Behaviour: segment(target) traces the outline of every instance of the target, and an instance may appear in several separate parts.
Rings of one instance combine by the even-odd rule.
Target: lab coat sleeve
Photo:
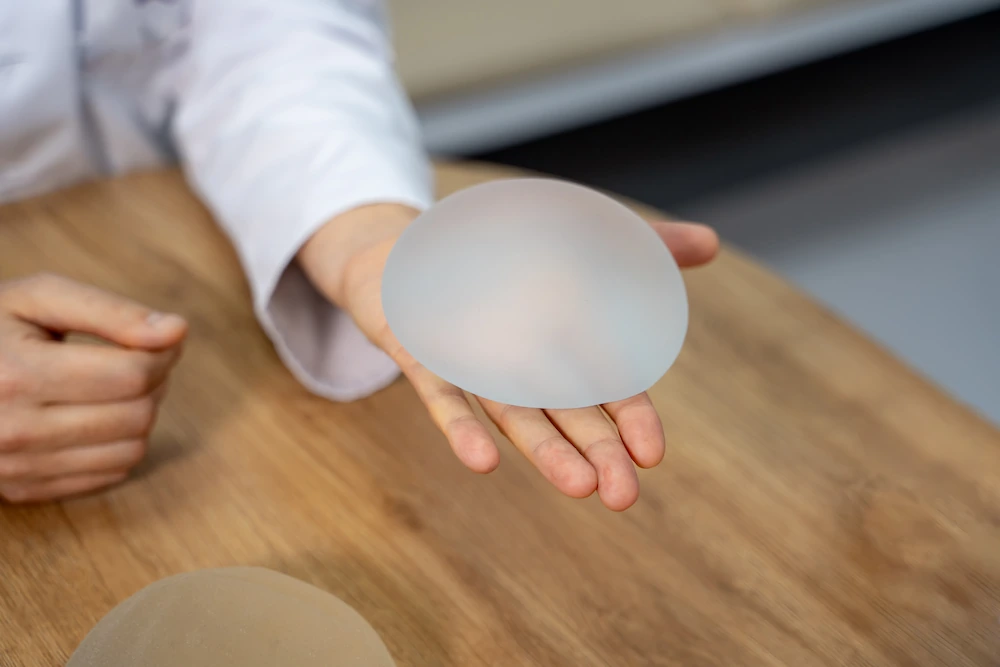
[[[177,106],[171,128],[187,177],[229,235],[238,252],[252,290],[256,315],[287,367],[311,391],[339,402],[357,399],[384,387],[399,373],[389,357],[365,339],[348,315],[323,299],[293,260],[304,242],[329,218],[363,204],[389,202],[425,209],[432,201],[432,177],[412,110],[396,78],[383,6],[373,0],[192,0],[188,44],[177,88]]]

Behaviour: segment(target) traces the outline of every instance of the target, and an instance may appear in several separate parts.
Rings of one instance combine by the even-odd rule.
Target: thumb
[[[719,250],[719,238],[716,232],[710,227],[701,224],[682,222],[655,222],[651,225],[674,256],[678,264],[682,268],[699,266],[707,263],[713,259]]]
[[[160,313],[123,297],[55,275],[42,274],[8,285],[0,294],[3,304],[15,317],[48,330],[64,334],[73,332],[93,335],[124,347],[154,350],[170,348],[182,341],[187,332],[187,322],[178,315]]]

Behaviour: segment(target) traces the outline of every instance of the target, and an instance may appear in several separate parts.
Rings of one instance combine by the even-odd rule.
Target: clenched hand
[[[143,459],[167,376],[179,357],[188,326],[180,316],[163,314],[104,291],[52,275],[40,275],[0,284],[0,497],[11,502],[43,501],[83,493],[119,482]],[[65,334],[82,333],[105,340],[109,345],[64,341]]]

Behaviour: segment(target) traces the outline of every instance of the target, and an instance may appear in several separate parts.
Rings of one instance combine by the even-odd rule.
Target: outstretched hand
[[[604,505],[619,512],[635,504],[640,491],[635,466],[650,468],[662,461],[665,448],[662,424],[648,396],[644,393],[625,400],[587,408],[566,410],[542,410],[505,405],[473,396],[504,435],[562,494],[581,499],[597,491]],[[343,254],[345,243],[327,243],[321,238],[306,249],[301,259],[314,280],[334,302],[347,309],[366,336],[391,356],[417,391],[436,425],[444,434],[457,457],[474,472],[489,473],[499,465],[499,450],[487,427],[477,417],[465,392],[428,371],[403,348],[388,326],[381,304],[381,280],[386,261],[400,230],[415,213],[402,209],[405,219],[382,228],[392,230],[376,241],[377,226],[369,227],[370,241],[351,255],[342,275],[333,280],[309,269],[320,264],[323,248],[335,248]],[[651,224],[682,268],[707,264],[717,253],[719,242],[714,231],[700,224],[657,222]],[[400,215],[400,207],[388,207],[390,216]],[[378,215],[372,206],[364,215]]]

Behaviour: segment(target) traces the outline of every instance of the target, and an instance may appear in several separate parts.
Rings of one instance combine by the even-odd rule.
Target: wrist
[[[356,208],[330,219],[300,249],[297,258],[304,272],[319,290],[336,305],[346,307],[347,297],[346,293],[352,268],[372,254],[390,246],[399,235],[419,213],[415,208],[397,204],[374,204]]]

